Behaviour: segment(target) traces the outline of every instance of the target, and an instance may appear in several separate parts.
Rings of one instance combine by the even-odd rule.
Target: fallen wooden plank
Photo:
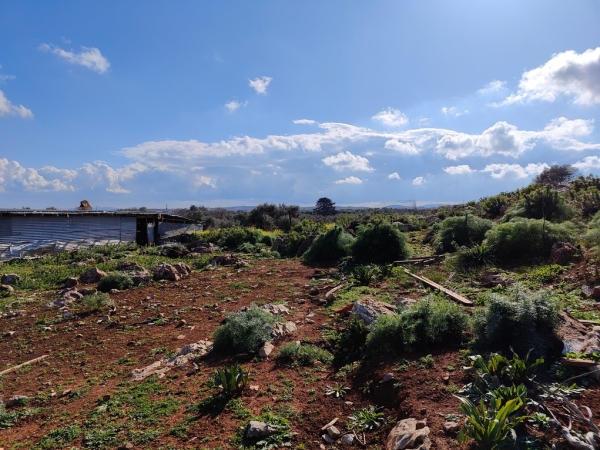
[[[325,299],[328,301],[332,301],[335,299],[334,294],[339,290],[344,287],[346,283],[344,282],[342,282],[342,283],[330,290],[325,294]]]
[[[596,320],[586,320],[581,319],[579,322],[586,325],[600,325],[600,321]]]
[[[7,374],[19,369],[19,368],[32,364],[43,360],[49,356],[50,355],[44,355],[37,358],[28,361],[0,372],[0,376]]]
[[[464,305],[469,306],[473,306],[473,302],[467,299],[459,294],[436,283],[422,276],[414,274],[407,269],[404,269],[404,272],[411,276],[428,285],[446,294],[454,300]]]
[[[403,260],[395,261],[391,264],[394,266],[406,264],[414,264],[437,261],[443,258],[443,255],[434,255],[432,256],[426,256],[420,257],[410,258]]]
[[[324,431],[331,426],[332,426],[340,419],[336,417],[331,421],[325,425],[321,428],[321,431]]]
[[[592,360],[586,359],[585,359],[563,358],[565,357],[561,358],[560,359],[561,364],[570,366],[581,367],[590,367],[600,364],[597,362]]]

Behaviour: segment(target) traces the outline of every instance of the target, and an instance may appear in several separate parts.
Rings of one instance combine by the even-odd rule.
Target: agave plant
[[[244,372],[243,368],[236,363],[229,367],[216,369],[214,381],[216,386],[222,389],[224,394],[229,397],[233,396],[239,390],[244,389],[247,383],[249,376],[249,372]]]
[[[461,411],[466,415],[467,421],[460,431],[457,439],[459,443],[464,444],[471,438],[475,439],[479,445],[484,450],[494,450],[510,435],[516,440],[516,435],[514,428],[527,417],[515,414],[523,405],[523,400],[517,397],[507,401],[497,397],[492,397],[488,409],[482,399],[478,405],[474,404],[472,401],[465,397],[456,396],[462,403],[460,407]]]
[[[328,395],[333,395],[337,398],[342,398],[344,397],[346,393],[350,388],[346,386],[342,386],[344,385],[337,383],[333,386],[327,386],[325,389],[325,395],[330,396]]]

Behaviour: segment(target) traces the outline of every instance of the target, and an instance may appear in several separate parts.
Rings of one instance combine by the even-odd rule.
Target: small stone
[[[353,445],[354,440],[354,436],[351,434],[346,434],[341,437],[342,442],[347,445]]]
[[[16,332],[17,331],[8,331],[3,334],[4,337],[9,337],[13,336]]]
[[[183,319],[181,319],[177,324],[176,326],[177,328],[184,327],[187,323],[187,321]]]
[[[10,292],[14,292],[14,288],[12,286],[5,284],[1,284],[0,287],[0,291]]]
[[[443,427],[443,431],[448,434],[452,433],[456,433],[460,430],[460,425],[456,422],[452,421],[448,421],[444,423]]]
[[[263,346],[259,351],[258,353],[261,358],[265,358],[269,356],[272,352],[274,348],[273,344],[270,342],[266,342]]]
[[[306,317],[305,322],[308,324],[315,324],[315,321],[311,319],[307,318]]]
[[[320,444],[319,447],[319,448],[324,450],[326,448],[324,444]]]
[[[101,405],[97,407],[96,406],[96,411],[100,412],[104,412],[106,411],[108,406],[106,405]]]
[[[275,432],[275,428],[271,427],[265,423],[260,421],[250,421],[246,432],[246,436],[248,439],[265,437],[269,436]]]
[[[322,437],[325,442],[329,444],[333,444],[335,441],[335,440],[331,438],[328,434],[323,434]]]
[[[251,385],[250,384],[249,389],[252,391],[259,391],[259,385]]]
[[[117,294],[121,291],[120,290],[113,288],[114,289],[110,289],[109,294]]]
[[[52,328],[47,326],[45,327],[43,327],[42,330],[47,332],[52,331]]]
[[[306,302],[306,300],[304,299],[297,299],[296,302],[298,304],[305,304]]]
[[[422,408],[420,411],[421,416],[422,415],[425,415],[427,413],[427,409],[426,408]]]
[[[63,391],[60,396],[61,398],[64,397],[65,397],[71,394],[72,392],[72,390],[71,389],[67,389]]]
[[[0,281],[2,285],[13,285],[17,283],[20,279],[19,275],[13,274],[3,274]]]
[[[109,400],[110,400],[111,396],[110,394],[106,394],[101,397],[101,401],[105,402]]]
[[[186,336],[184,335],[179,335],[175,338],[178,340],[182,340],[185,339]]]
[[[444,384],[447,384],[445,385],[449,384],[449,376],[444,376],[442,380],[443,380]]]
[[[309,295],[310,295],[314,296],[319,295],[319,289],[316,287],[311,287],[309,291]]]
[[[388,373],[383,376],[382,382],[388,382],[394,379],[394,375],[392,373]]]
[[[65,280],[65,287],[68,288],[72,288],[77,286],[78,284],[78,279],[74,277],[70,277]]]
[[[16,395],[9,398],[6,403],[6,407],[9,408],[17,406],[21,406],[25,405],[28,401],[28,397],[23,395]]]
[[[326,429],[328,435],[334,440],[338,439],[341,435],[341,433],[338,428],[333,425],[329,427]]]
[[[349,406],[352,406],[353,404],[353,402],[349,401],[345,401],[344,403]]]

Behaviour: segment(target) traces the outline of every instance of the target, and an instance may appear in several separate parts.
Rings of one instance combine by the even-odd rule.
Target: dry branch
[[[37,358],[28,361],[0,372],[0,376],[5,375],[19,369],[20,368],[43,360],[49,356],[50,355],[44,355]]]

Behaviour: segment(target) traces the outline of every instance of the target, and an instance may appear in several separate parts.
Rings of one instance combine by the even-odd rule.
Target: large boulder
[[[1,278],[0,283],[4,285],[16,285],[20,278],[17,274],[3,274]]]
[[[430,429],[426,425],[426,420],[422,420],[418,421],[413,418],[409,418],[399,421],[396,425],[389,433],[386,448],[386,450],[402,450],[406,449],[417,450],[429,450],[432,444],[429,438]]]
[[[164,279],[171,281],[178,281],[182,278],[185,277],[191,273],[191,268],[187,264],[179,262],[181,263],[169,264],[162,263],[152,268],[153,276],[156,281]]]
[[[351,311],[352,314],[358,316],[364,323],[369,324],[373,322],[380,314],[392,315],[396,315],[396,307],[387,303],[382,302],[370,297],[365,297],[356,301]]]
[[[556,264],[562,265],[566,265],[578,257],[581,253],[579,249],[572,244],[567,242],[555,242],[551,248],[550,261]]]
[[[85,272],[79,277],[79,282],[84,284],[95,283],[99,282],[101,278],[106,277],[107,273],[95,267],[89,269]]]

